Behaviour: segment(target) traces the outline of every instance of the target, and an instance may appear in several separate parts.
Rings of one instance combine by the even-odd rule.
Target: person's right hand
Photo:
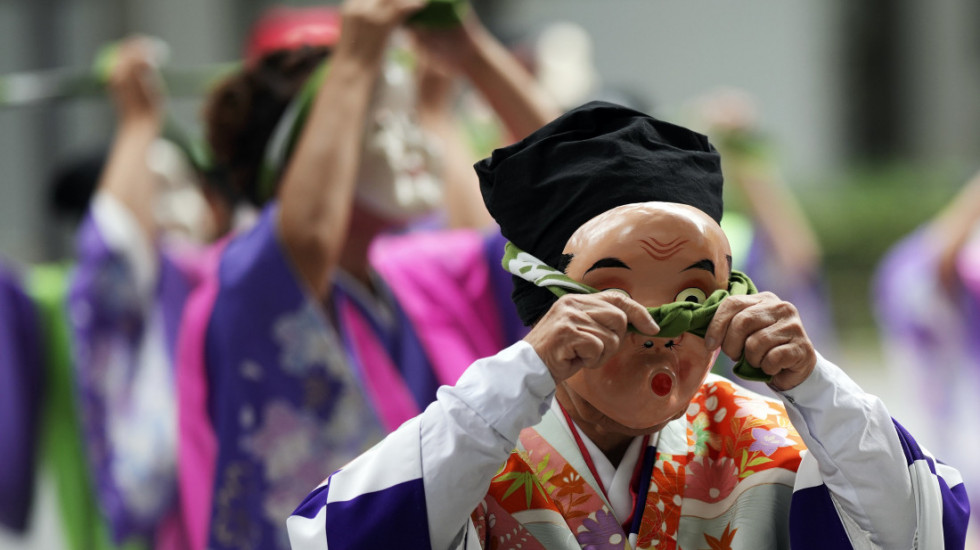
[[[536,324],[523,340],[531,344],[549,369],[556,383],[560,383],[581,369],[598,368],[619,351],[630,323],[642,333],[653,336],[659,332],[659,328],[646,309],[623,292],[605,291],[588,295],[570,294],[562,296]]]
[[[109,75],[108,86],[119,114],[121,123],[136,122],[147,122],[158,126],[163,119],[164,105],[164,96],[161,79],[156,71],[154,46],[151,41],[145,37],[135,36],[127,39],[120,45],[116,60]]]
[[[342,18],[342,30],[338,49],[356,55],[363,56],[367,59],[376,59],[386,47],[388,37],[408,16],[425,6],[427,0],[346,0],[341,8]]]

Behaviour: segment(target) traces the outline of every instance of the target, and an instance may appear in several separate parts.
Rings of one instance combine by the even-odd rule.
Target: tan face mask
[[[656,307],[675,302],[702,303],[716,291],[728,288],[730,265],[730,247],[718,224],[702,212],[692,207],[670,203],[650,202],[619,207],[590,220],[569,239],[563,253],[574,255],[566,270],[568,276],[600,291],[614,289],[624,292],[644,306]],[[566,389],[589,403],[612,421],[631,430],[643,430],[657,426],[682,415],[710,370],[718,352],[708,351],[702,338],[687,331],[673,337],[653,337],[631,332],[627,336],[619,352],[600,368],[580,371],[564,382]]]

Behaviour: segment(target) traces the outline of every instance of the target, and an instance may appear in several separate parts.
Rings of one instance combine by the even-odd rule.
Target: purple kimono
[[[192,259],[180,260],[147,244],[135,250],[119,243],[126,238],[126,231],[110,227],[108,216],[92,214],[82,224],[77,234],[77,266],[72,278],[69,296],[73,342],[76,353],[77,384],[85,443],[98,498],[116,544],[129,540],[156,541],[157,547],[180,547],[172,530],[176,524],[176,403],[173,360],[178,327],[185,301],[197,280]],[[139,281],[140,265],[132,259],[143,250],[152,256],[155,266],[145,281]],[[115,221],[124,224],[133,220],[117,212]]]
[[[31,509],[40,430],[39,421],[43,366],[43,358],[40,347],[39,322],[32,303],[22,290],[19,279],[15,273],[0,263],[0,448],[4,449],[3,466],[0,470],[0,524],[15,532],[24,532]]]
[[[509,275],[499,276],[503,243],[499,236],[469,231],[434,233],[423,232],[381,238],[369,253],[377,279],[375,296],[342,272],[335,275],[329,304],[324,305],[309,293],[298,279],[278,239],[275,204],[267,208],[254,228],[213,250],[210,274],[189,301],[179,343],[180,448],[180,497],[192,549],[288,549],[284,520],[310,487],[382,439],[384,435],[423,410],[441,384],[452,384],[473,359],[492,353],[524,334],[515,314],[497,306],[510,289]]]

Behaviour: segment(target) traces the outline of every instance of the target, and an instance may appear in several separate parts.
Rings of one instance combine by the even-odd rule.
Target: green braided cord
[[[714,315],[723,300],[731,295],[747,295],[754,294],[758,291],[748,276],[733,269],[729,281],[729,288],[716,290],[702,304],[684,301],[665,304],[655,308],[646,308],[654,320],[660,327],[657,337],[673,338],[685,332],[689,332],[703,338]],[[502,265],[505,270],[537,286],[548,289],[559,297],[569,293],[589,294],[599,292],[594,288],[575,281],[560,271],[549,266],[534,256],[522,251],[511,242],[506,242]],[[768,382],[772,378],[759,369],[748,364],[743,355],[733,367],[733,372],[742,379]],[[631,324],[628,329],[633,332],[639,332]]]
[[[406,22],[411,25],[418,27],[434,29],[443,29],[455,27],[461,24],[469,8],[469,4],[464,0],[429,0],[427,5],[409,17]]]

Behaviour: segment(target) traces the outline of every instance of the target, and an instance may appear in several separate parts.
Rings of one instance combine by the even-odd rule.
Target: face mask
[[[437,146],[419,125],[414,115],[416,107],[416,85],[412,71],[412,62],[404,49],[392,47],[378,80],[365,122],[364,138],[355,196],[360,204],[389,220],[403,222],[430,214],[443,203],[441,169]],[[287,161],[299,136],[319,87],[329,69],[329,64],[325,64],[312,75],[303,89],[286,110],[276,127],[266,149],[258,183],[261,195],[268,200],[273,196],[280,169]]]
[[[157,177],[158,187],[157,199],[154,205],[154,215],[158,225],[166,235],[170,235],[200,243],[211,242],[215,232],[208,204],[198,185],[195,172],[183,152],[170,141],[158,139],[151,146],[147,156],[147,165],[151,172]]]
[[[365,139],[358,173],[357,198],[361,204],[389,220],[403,222],[429,214],[441,205],[443,198],[438,147],[419,125],[415,117],[417,93],[416,83],[411,64],[402,51],[393,49],[379,78],[365,128]]]
[[[721,302],[730,295],[741,295],[754,294],[758,291],[748,275],[732,269],[728,289],[716,291],[699,303],[684,301],[673,302],[654,308],[646,308],[661,330],[656,336],[662,338],[672,338],[687,331],[701,337],[705,335],[707,328]],[[502,264],[507,271],[540,287],[546,288],[559,297],[570,292],[583,294],[599,292],[598,290],[570,278],[562,272],[547,265],[533,256],[522,251],[511,243],[507,241]],[[768,382],[771,378],[759,369],[751,366],[742,358],[737,363],[734,369],[735,374],[744,379]],[[638,332],[631,324],[628,329],[633,332]]]

